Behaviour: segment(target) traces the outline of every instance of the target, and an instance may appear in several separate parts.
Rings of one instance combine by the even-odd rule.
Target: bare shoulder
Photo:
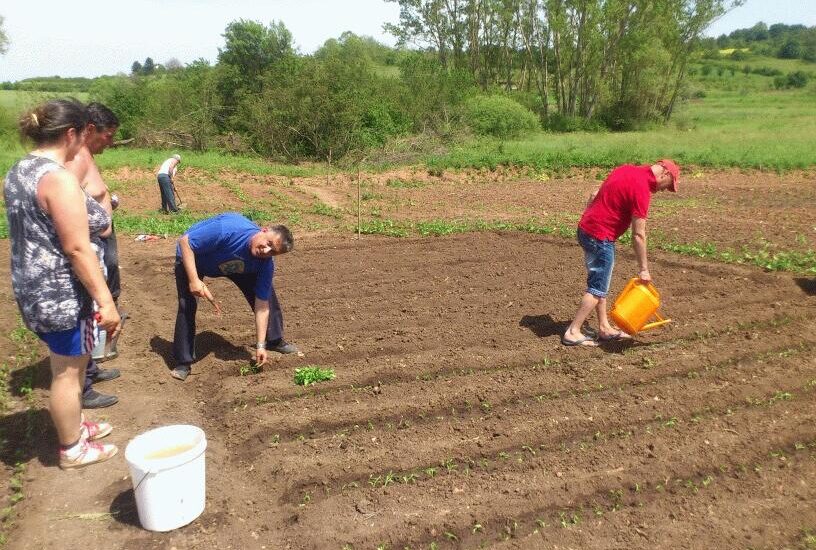
[[[76,192],[79,188],[79,181],[76,175],[71,171],[66,169],[52,171],[43,176],[39,184],[40,189],[47,191],[62,192]]]
[[[79,181],[83,180],[87,172],[89,164],[93,161],[88,151],[84,148],[78,152],[73,159],[65,164],[66,169],[72,173]]]

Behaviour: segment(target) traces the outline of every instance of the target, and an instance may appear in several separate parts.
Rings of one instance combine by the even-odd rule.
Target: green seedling
[[[416,474],[412,473],[409,473],[411,474],[401,476],[400,481],[404,484],[411,484],[415,483],[417,478]]]
[[[239,368],[239,375],[242,376],[252,375],[260,373],[262,370],[262,366],[254,361],[245,364],[242,364]]]
[[[315,366],[307,366],[295,369],[294,380],[296,385],[308,386],[319,382],[333,380],[336,376],[333,369],[325,369]]]
[[[484,530],[483,525],[479,523],[475,523],[472,529],[472,533],[475,534]]]
[[[384,477],[383,482],[383,487],[387,487],[389,484],[393,484],[395,482],[396,476],[392,471],[388,471],[390,472]]]
[[[580,515],[576,513],[568,514],[565,512],[560,512],[559,515],[560,520],[560,524],[562,528],[569,528],[575,526],[579,524],[581,520]]]

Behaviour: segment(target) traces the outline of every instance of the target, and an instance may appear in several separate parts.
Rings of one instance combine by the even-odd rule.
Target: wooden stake
[[[360,239],[361,235],[361,173],[360,166],[358,163],[357,178],[357,238]]]

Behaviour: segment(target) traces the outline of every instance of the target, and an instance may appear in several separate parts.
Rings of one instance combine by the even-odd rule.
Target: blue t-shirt
[[[272,278],[274,270],[273,258],[260,259],[252,256],[249,245],[251,237],[261,230],[257,225],[238,213],[225,213],[196,223],[185,233],[188,237],[189,244],[195,255],[196,268],[200,277],[221,277],[234,274],[258,274],[255,289],[255,296],[262,300],[268,300],[270,296]],[[180,249],[177,244],[177,258],[181,257]]]

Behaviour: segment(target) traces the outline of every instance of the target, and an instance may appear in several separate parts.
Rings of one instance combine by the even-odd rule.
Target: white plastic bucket
[[[140,523],[145,529],[153,531],[169,531],[188,524],[198,517],[205,508],[205,451],[207,443],[203,430],[193,425],[171,425],[154,429],[139,435],[128,443],[125,454],[130,470]]]

